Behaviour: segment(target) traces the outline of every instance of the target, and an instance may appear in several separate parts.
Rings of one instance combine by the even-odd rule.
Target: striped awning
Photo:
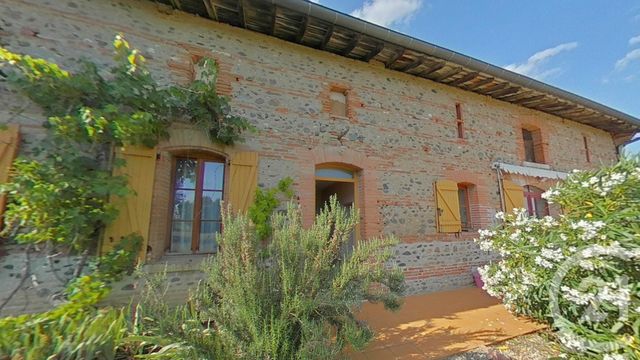
[[[566,178],[568,174],[564,172],[555,171],[550,169],[546,169],[532,166],[523,166],[497,162],[493,164],[493,166],[505,172],[515,174],[526,176],[535,177],[539,177],[553,179],[557,179],[562,180]]]

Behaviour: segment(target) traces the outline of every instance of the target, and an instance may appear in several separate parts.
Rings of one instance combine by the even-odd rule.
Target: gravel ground
[[[551,358],[558,357],[561,353],[557,345],[549,339],[548,333],[542,332],[521,336],[504,342],[488,346],[484,346],[465,353],[454,355],[443,360],[545,360]]]

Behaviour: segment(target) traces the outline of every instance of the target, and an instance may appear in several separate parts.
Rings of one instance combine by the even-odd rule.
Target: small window
[[[331,91],[330,96],[331,108],[330,110],[332,115],[336,116],[347,117],[347,92],[344,90],[335,90],[335,89]]]
[[[174,178],[173,206],[171,226],[171,252],[178,253],[188,253],[192,252],[209,253],[217,251],[216,235],[221,232],[221,203],[223,196],[225,164],[220,160],[181,157],[176,159]]]
[[[455,107],[456,109],[456,115],[457,131],[457,135],[460,139],[464,138],[464,124],[462,114],[462,108],[460,103],[456,103]]]
[[[588,145],[588,140],[586,136],[583,136],[583,141],[585,154],[586,160],[589,164],[591,162],[589,146]]]
[[[528,162],[541,163],[545,163],[544,157],[542,141],[542,137],[539,129],[526,129],[522,128],[522,137],[524,148],[524,160]]]
[[[472,229],[471,222],[471,214],[470,203],[469,190],[468,186],[462,184],[458,184],[458,195],[460,214],[460,218],[462,231],[468,231]]]

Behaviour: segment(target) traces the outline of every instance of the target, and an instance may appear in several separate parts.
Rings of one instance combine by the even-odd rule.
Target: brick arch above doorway
[[[381,234],[383,229],[379,207],[379,201],[382,197],[375,160],[363,153],[341,147],[319,146],[300,154],[298,166],[297,187],[304,225],[309,226],[313,223],[315,214],[315,170],[318,165],[329,164],[337,164],[354,169],[357,173],[360,189],[359,194],[360,200],[358,205],[360,212],[360,233],[362,240]]]

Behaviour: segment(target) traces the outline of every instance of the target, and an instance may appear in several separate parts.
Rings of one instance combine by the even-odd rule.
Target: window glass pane
[[[353,172],[345,169],[331,168],[322,168],[316,170],[316,177],[334,178],[349,179],[354,179]]]
[[[469,222],[468,196],[466,188],[458,188],[458,194],[460,213],[461,224],[463,229],[469,229]]]
[[[193,220],[195,198],[195,191],[191,190],[176,190],[174,200],[173,219],[180,220]]]
[[[218,191],[203,191],[202,196],[202,205],[201,220],[221,220],[221,207],[222,193]]]
[[[197,160],[193,159],[179,158],[176,162],[176,182],[175,184],[176,188],[191,189],[195,189],[196,183],[196,178]]]
[[[171,238],[171,252],[185,253],[191,251],[192,227],[192,222],[186,221],[174,221],[172,225]]]
[[[549,215],[547,201],[544,199],[537,197],[534,199],[535,209],[535,213],[536,217],[541,218],[547,215]]]
[[[216,236],[220,231],[221,223],[217,221],[202,221],[201,224],[200,241],[199,248],[199,252],[217,252],[217,245]]]
[[[208,190],[222,190],[223,185],[224,173],[224,164],[219,162],[204,162],[204,180],[203,189]]]

